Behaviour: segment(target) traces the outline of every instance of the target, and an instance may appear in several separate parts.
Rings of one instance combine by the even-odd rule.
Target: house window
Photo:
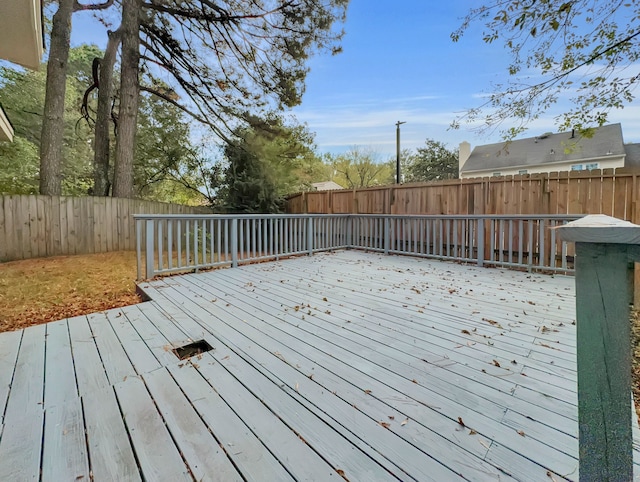
[[[575,165],[571,165],[571,170],[574,171],[580,171],[584,170],[584,168],[582,164],[573,164]]]
[[[597,163],[588,163],[590,164],[586,164],[585,168],[587,169],[585,170],[592,170],[599,169],[599,164]]]
[[[501,176],[501,173],[499,172],[496,172],[492,173],[492,176]]]
[[[528,174],[528,170],[524,169],[525,170],[519,170],[518,173],[520,175]]]

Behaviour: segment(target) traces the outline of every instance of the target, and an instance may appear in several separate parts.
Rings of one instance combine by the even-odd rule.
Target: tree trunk
[[[108,196],[110,185],[109,179],[110,151],[110,121],[113,96],[113,72],[120,40],[119,30],[115,32],[109,32],[109,38],[104,56],[100,63],[97,111],[96,115],[94,153],[94,184],[93,195],[98,196]]]
[[[120,105],[118,119],[118,133],[116,141],[116,154],[112,195],[114,197],[132,198],[134,194],[133,183],[133,166],[137,120],[139,89],[138,79],[139,69],[139,43],[140,9],[139,0],[123,0],[121,32],[122,40],[122,48],[120,98]]]
[[[60,195],[62,176],[61,170],[63,153],[65,96],[66,90],[66,78],[70,45],[71,19],[74,8],[74,0],[58,0],[58,9],[53,18],[47,73],[45,101],[40,146],[40,184],[39,193],[45,195]]]

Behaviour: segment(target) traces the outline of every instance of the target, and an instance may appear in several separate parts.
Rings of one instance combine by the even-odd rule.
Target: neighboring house
[[[42,0],[0,0],[0,59],[7,60],[33,70],[37,70],[40,64],[44,48],[42,21]],[[0,141],[13,141],[13,129],[4,111],[0,105]]]
[[[640,144],[624,144],[620,123],[603,126],[595,129],[592,137],[585,137],[574,131],[555,134],[549,133],[534,137],[474,147],[472,152],[468,142],[461,143],[459,150],[459,162],[460,178],[466,178],[525,174],[565,171],[573,171],[640,166]]]
[[[338,190],[345,189],[344,187],[338,184],[333,181],[323,181],[325,182],[312,183],[311,187],[312,185],[313,190],[317,191],[321,191]]]

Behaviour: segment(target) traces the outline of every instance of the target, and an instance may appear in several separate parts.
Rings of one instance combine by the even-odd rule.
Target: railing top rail
[[[142,220],[165,219],[255,219],[268,219],[333,218],[355,217],[364,218],[418,219],[487,219],[510,220],[567,220],[571,221],[584,217],[584,214],[504,214],[500,215],[494,214],[484,214],[438,215],[410,214],[134,214],[133,218]]]
[[[133,214],[134,219],[146,220],[161,219],[248,219],[258,219],[307,218],[323,218],[330,217],[335,218],[348,217],[348,214]]]
[[[413,214],[351,214],[348,216],[359,217],[369,217],[382,218],[401,219],[405,218],[444,219],[500,219],[507,220],[511,219],[516,220],[537,220],[541,219],[550,220],[575,220],[584,217],[584,214],[475,214],[435,215]]]

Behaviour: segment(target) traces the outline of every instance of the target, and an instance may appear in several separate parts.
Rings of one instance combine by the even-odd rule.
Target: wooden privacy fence
[[[579,214],[604,214],[635,222],[640,222],[640,213],[637,207],[640,171],[606,169],[594,171],[581,171],[453,180],[349,190],[313,192],[302,193],[290,196],[287,202],[287,212],[293,214],[304,213],[349,214],[420,214],[443,215],[484,214],[496,215]]]
[[[140,200],[105,197],[70,197],[23,195],[0,195],[0,262],[58,255],[83,254],[135,249],[135,223],[132,214],[199,214],[209,213],[210,209],[203,207],[195,207]]]

